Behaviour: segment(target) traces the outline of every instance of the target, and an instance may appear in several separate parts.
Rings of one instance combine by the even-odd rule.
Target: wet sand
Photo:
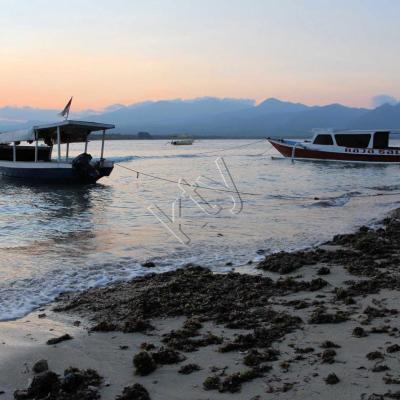
[[[32,367],[38,359],[47,359],[50,369],[61,375],[70,366],[95,369],[105,379],[97,390],[102,399],[117,399],[124,387],[139,383],[146,389],[151,399],[356,399],[373,399],[400,398],[400,380],[399,367],[400,345],[398,300],[400,285],[399,263],[400,227],[399,212],[394,212],[379,229],[373,230],[363,227],[354,234],[337,236],[329,243],[316,249],[288,254],[282,253],[268,257],[258,265],[249,265],[238,268],[236,273],[220,275],[199,267],[188,267],[182,270],[150,276],[78,294],[65,294],[55,303],[20,320],[0,323],[0,391],[4,391],[0,398],[12,399],[14,390],[28,387],[33,376]],[[47,345],[46,340],[68,334],[74,338],[55,345]],[[53,394],[53,398],[77,398],[70,394]]]

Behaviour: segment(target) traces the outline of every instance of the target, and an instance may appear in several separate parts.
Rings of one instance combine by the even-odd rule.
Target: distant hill
[[[366,109],[346,107],[339,104],[330,104],[332,105],[311,107],[304,111],[295,114],[288,122],[277,127],[280,133],[289,132],[292,134],[300,135],[311,131],[315,128],[327,128],[344,129],[350,126],[354,120],[360,117],[369,111]]]
[[[211,137],[231,137],[236,138],[275,136],[310,136],[313,128],[354,129],[374,129],[378,128],[393,129],[400,129],[400,104],[384,104],[374,109],[354,108],[338,104],[333,104],[322,106],[310,106],[303,104],[284,101],[274,98],[269,98],[257,105],[250,99],[240,99],[205,97],[190,100],[174,99],[176,100],[148,101],[127,106],[119,104],[110,105],[102,113],[89,110],[71,114],[71,119],[85,119],[116,124],[115,134],[135,136],[138,132],[149,132],[153,137],[168,136],[185,133],[196,136]],[[37,124],[56,121],[58,110],[10,107],[0,108],[0,130],[19,129]]]
[[[367,129],[400,129],[400,103],[395,105],[385,104],[375,109],[361,115],[351,123],[348,125],[352,128]]]

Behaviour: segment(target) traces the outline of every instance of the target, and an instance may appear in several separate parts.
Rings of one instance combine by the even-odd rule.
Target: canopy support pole
[[[69,142],[67,142],[66,153],[66,162],[68,160],[69,154]]]
[[[100,161],[103,161],[104,157],[103,159],[104,153],[104,148],[105,136],[105,132],[107,131],[103,130],[102,137],[101,152]]]
[[[58,125],[57,130],[57,139],[58,155],[58,163],[62,162],[61,161],[61,139],[60,128]]]
[[[88,134],[86,137],[85,146],[84,153],[87,154],[88,144]]]
[[[36,130],[35,131],[35,162],[38,162],[38,134]]]
[[[14,140],[13,145],[13,161],[16,162],[16,143]]]

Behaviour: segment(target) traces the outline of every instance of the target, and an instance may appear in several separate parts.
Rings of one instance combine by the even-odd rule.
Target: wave
[[[131,279],[137,276],[144,275],[147,271],[139,263],[134,260],[122,260],[118,261],[105,263],[101,265],[97,264],[88,265],[84,267],[70,265],[66,268],[58,268],[48,271],[43,271],[39,274],[14,280],[3,281],[0,285],[0,321],[9,320],[20,318],[37,308],[52,301],[60,294],[64,292],[81,291],[90,288],[102,286],[114,282]]]
[[[370,187],[367,187],[367,189],[379,191],[395,191],[400,190],[400,185],[396,184],[398,185],[382,185]]]
[[[307,206],[308,207],[341,207],[345,205],[353,198],[362,195],[362,193],[360,192],[354,191],[337,196],[328,198],[323,198],[320,200],[312,204]],[[318,200],[317,196],[315,199]]]

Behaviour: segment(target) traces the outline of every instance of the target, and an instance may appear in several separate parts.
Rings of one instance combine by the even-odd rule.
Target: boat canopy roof
[[[61,143],[85,142],[89,134],[93,132],[106,130],[115,128],[115,126],[111,124],[106,124],[93,122],[69,120],[64,120],[64,121],[42,125],[33,126],[33,128],[22,130],[0,133],[0,144],[8,143],[20,141],[33,141],[37,139],[40,140],[56,142],[57,140],[57,130],[60,129],[60,133]]]
[[[400,130],[381,129],[367,130],[324,130],[320,129],[322,130],[317,130],[314,132],[314,136],[322,134],[331,134],[335,135],[339,134],[344,135],[365,134],[384,133],[388,133],[399,134]]]

